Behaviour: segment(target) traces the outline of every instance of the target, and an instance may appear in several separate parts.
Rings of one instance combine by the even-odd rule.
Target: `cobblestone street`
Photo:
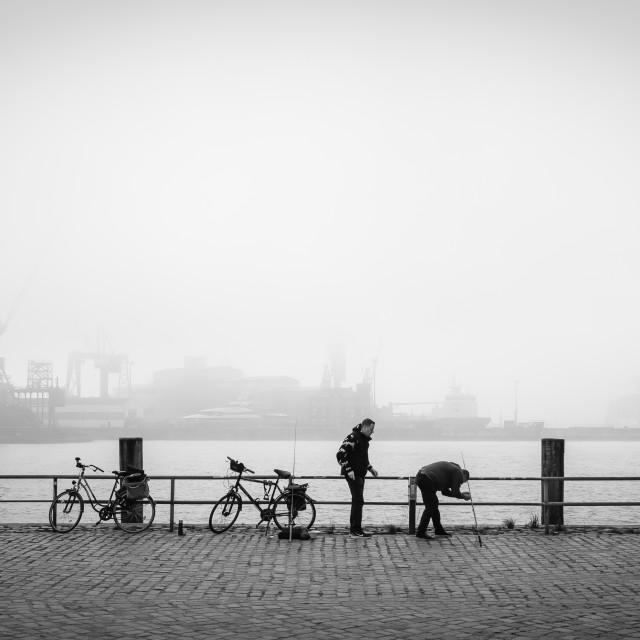
[[[218,536],[203,528],[189,528],[183,538],[161,526],[138,536],[129,536],[108,526],[79,528],[68,534],[54,534],[47,526],[0,527],[2,570],[0,580],[0,637],[13,639],[90,637],[111,638],[296,638],[576,638],[640,638],[640,616],[637,605],[640,582],[640,534],[593,531],[546,536],[534,531],[489,532],[482,547],[472,533],[458,530],[453,538],[424,541],[402,533],[379,535],[365,540],[319,532],[310,542],[281,540],[252,529],[239,527]]]

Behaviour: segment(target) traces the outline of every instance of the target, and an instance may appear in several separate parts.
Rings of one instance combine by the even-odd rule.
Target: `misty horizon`
[[[573,424],[603,422],[609,402],[640,392],[638,353],[639,193],[635,183],[639,168],[640,46],[636,35],[640,6],[630,2],[465,2],[323,3],[117,2],[104,5],[71,1],[53,4],[39,0],[0,7],[0,66],[3,76],[0,164],[6,187],[0,191],[0,326],[0,355],[14,384],[25,384],[28,360],[50,360],[61,385],[65,384],[69,352],[93,350],[103,329],[114,351],[131,359],[133,385],[149,383],[154,371],[183,366],[185,357],[202,356],[209,366],[234,366],[246,376],[285,375],[317,387],[337,340],[346,352],[344,386],[354,386],[376,362],[376,404],[440,401],[454,379],[477,398],[479,412],[496,422],[513,418],[517,382],[519,419]]]

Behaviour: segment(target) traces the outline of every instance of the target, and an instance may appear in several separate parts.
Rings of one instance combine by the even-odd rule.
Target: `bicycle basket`
[[[149,489],[146,475],[140,474],[134,474],[125,477],[122,482],[122,487],[126,490],[127,498],[133,500],[140,500],[149,497]]]
[[[230,469],[235,472],[239,473],[243,472],[245,468],[244,464],[236,461],[231,460],[233,461],[230,461]]]

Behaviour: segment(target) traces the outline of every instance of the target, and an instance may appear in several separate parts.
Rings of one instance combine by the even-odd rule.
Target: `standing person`
[[[425,509],[422,515],[416,534],[416,538],[429,539],[434,538],[426,533],[430,520],[433,521],[435,536],[451,536],[452,534],[445,531],[441,523],[438,498],[436,492],[440,491],[442,495],[468,501],[471,497],[469,492],[461,492],[459,487],[469,479],[469,472],[453,462],[440,461],[422,467],[416,474],[416,484],[421,492]]]
[[[343,441],[336,457],[341,468],[341,475],[345,476],[351,493],[350,537],[369,538],[372,534],[362,531],[362,516],[364,501],[364,491],[365,477],[368,470],[376,478],[379,473],[370,465],[368,455],[369,443],[375,427],[375,422],[367,417],[362,422],[354,427],[352,431]]]

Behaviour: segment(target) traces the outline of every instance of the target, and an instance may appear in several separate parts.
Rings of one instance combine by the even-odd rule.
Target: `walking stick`
[[[469,491],[471,505],[474,518],[476,531],[478,539],[479,545],[482,546],[482,541],[479,530],[472,496],[470,486],[469,479],[467,479],[467,483]],[[466,470],[466,465],[462,451],[461,453],[463,464],[463,466]]]

